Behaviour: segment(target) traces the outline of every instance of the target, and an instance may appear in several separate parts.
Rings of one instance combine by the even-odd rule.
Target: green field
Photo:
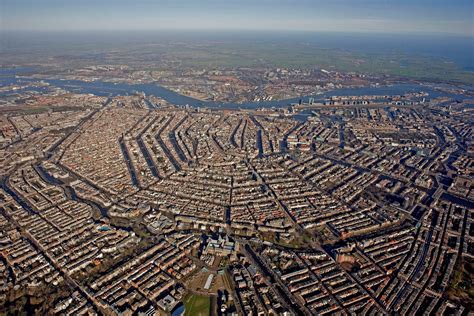
[[[141,47],[141,53],[156,54],[160,53],[164,56],[163,61],[168,62],[170,58],[175,61],[179,61],[180,67],[203,68],[260,68],[275,68],[279,67],[309,69],[316,67],[345,72],[353,72],[377,75],[386,75],[411,79],[451,81],[474,84],[474,73],[462,69],[453,62],[445,58],[440,58],[423,55],[409,54],[398,52],[370,53],[359,51],[351,51],[318,47],[317,45],[297,42],[286,43],[282,42],[276,43],[249,42],[225,42],[211,45],[204,43],[198,46],[189,46],[185,49],[178,49],[173,45],[158,48]]]
[[[210,315],[210,304],[211,306],[210,298],[205,296],[195,295],[189,295],[185,300],[184,302],[185,306],[185,316],[206,316]]]
[[[226,33],[216,36],[212,35],[173,37],[172,41],[166,36],[162,37],[158,34],[150,34],[140,39],[125,36],[120,40],[116,37],[104,36],[105,41],[75,44],[70,40],[64,42],[58,41],[54,46],[49,41],[25,48],[25,41],[20,41],[2,55],[4,64],[29,65],[33,59],[37,64],[45,66],[41,73],[47,75],[62,73],[65,71],[98,64],[125,65],[137,70],[163,70],[180,71],[194,68],[198,70],[231,69],[237,68],[266,69],[277,68],[308,69],[323,68],[327,70],[365,74],[394,76],[398,79],[413,79],[474,84],[474,72],[465,70],[448,57],[443,57],[428,53],[410,53],[409,49],[403,47],[403,41],[393,49],[385,49],[384,45],[372,48],[345,46],[346,38],[330,36],[336,41],[341,41],[340,48],[316,39],[318,34],[305,34],[295,33],[275,36],[268,34],[257,35],[249,33],[235,37]]]

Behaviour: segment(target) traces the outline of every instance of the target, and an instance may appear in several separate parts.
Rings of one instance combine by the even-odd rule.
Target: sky
[[[418,34],[447,34],[474,37],[474,0],[286,0],[0,0],[0,30],[28,30],[51,31],[80,30],[255,30],[300,31],[358,32],[367,33]]]

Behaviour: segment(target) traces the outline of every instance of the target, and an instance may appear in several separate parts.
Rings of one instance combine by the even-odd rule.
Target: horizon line
[[[350,30],[346,31],[338,30],[332,30],[282,29],[223,29],[201,28],[197,29],[177,28],[160,28],[158,29],[145,28],[141,29],[0,29],[0,33],[14,32],[29,33],[74,33],[109,32],[177,32],[181,33],[183,32],[194,33],[203,32],[226,33],[233,33],[237,32],[242,33],[260,32],[269,33],[318,33],[341,34],[355,34],[378,35],[420,36],[446,36],[470,38],[474,38],[474,34],[467,33],[447,32],[394,32],[390,31],[384,32],[361,30]]]

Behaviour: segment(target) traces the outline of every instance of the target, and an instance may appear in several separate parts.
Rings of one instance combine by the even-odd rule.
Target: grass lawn
[[[189,295],[185,300],[184,302],[185,306],[185,316],[209,316],[210,314],[210,306],[211,302],[209,297],[197,295]]]
[[[452,278],[450,286],[447,291],[447,294],[449,298],[466,306],[472,310],[474,307],[474,288],[473,284],[474,276],[474,260],[466,258],[461,258],[463,259],[457,261],[454,270],[455,271]]]

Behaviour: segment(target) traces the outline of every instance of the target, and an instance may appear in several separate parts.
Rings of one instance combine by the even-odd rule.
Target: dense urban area
[[[52,75],[43,73],[2,85],[0,111],[0,313],[83,315],[167,315],[305,315],[350,314],[467,315],[474,307],[474,256],[473,123],[473,92],[441,85],[436,91],[454,93],[464,98],[434,97],[423,91],[392,95],[363,95],[327,96],[323,100],[301,99],[276,107],[203,106],[178,105],[161,97],[138,91],[129,94],[101,96],[76,90],[75,84],[59,86]],[[202,101],[240,102],[267,101],[323,93],[335,88],[387,84],[385,78],[319,69],[302,71],[288,68],[267,70],[196,71],[178,76],[148,71],[134,75],[169,78],[167,87]],[[82,69],[63,79],[88,81],[94,75],[121,77],[127,67],[94,66]],[[264,84],[255,85],[253,77],[264,78]]]

